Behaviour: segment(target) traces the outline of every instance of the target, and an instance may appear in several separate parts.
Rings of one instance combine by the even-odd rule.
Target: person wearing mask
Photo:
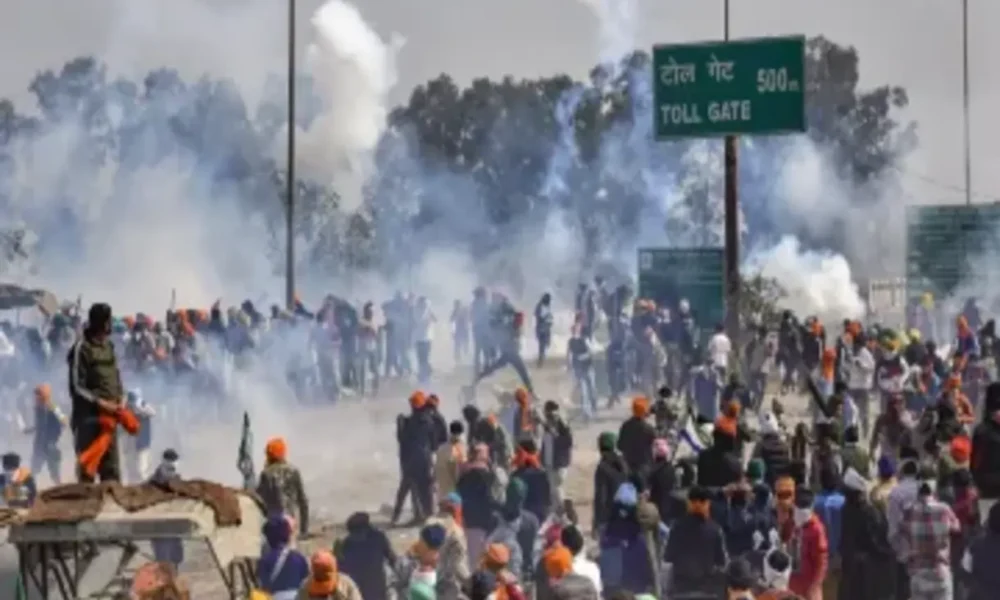
[[[635,594],[646,593],[654,589],[656,584],[654,571],[649,559],[649,549],[638,515],[639,494],[635,486],[630,481],[621,485],[615,494],[610,517],[600,536],[600,547],[599,562],[602,580],[602,587],[607,591],[625,589]]]
[[[397,564],[397,557],[386,535],[381,531],[372,525],[369,514],[365,512],[356,512],[349,517],[346,522],[347,535],[333,544],[334,554],[341,572],[353,579],[364,598],[373,598],[388,597],[389,583],[386,576],[386,568],[393,570]]]
[[[951,567],[951,537],[960,532],[961,526],[950,507],[936,498],[934,492],[935,481],[932,473],[926,471],[917,483],[916,500],[908,505],[892,537],[900,562],[904,565],[909,584],[909,599],[940,599],[947,600],[953,597],[953,583]]]
[[[618,434],[617,447],[621,453],[631,473],[637,476],[644,477],[653,461],[652,453],[653,443],[657,436],[654,426],[648,422],[650,411],[649,400],[641,396],[635,398],[632,403],[632,416],[623,423]]]
[[[722,592],[719,576],[727,564],[727,555],[722,528],[710,517],[711,495],[707,489],[696,486],[691,489],[688,496],[688,513],[676,521],[669,535],[664,555],[664,561],[672,566],[669,597],[673,600],[690,600],[718,597]]]
[[[392,525],[398,522],[407,495],[411,495],[414,515],[413,524],[423,523],[431,514],[433,494],[431,474],[435,436],[434,426],[427,408],[426,396],[420,391],[416,391],[411,394],[409,401],[411,411],[409,415],[400,414],[397,418],[397,431],[401,476],[391,520]]]
[[[553,502],[553,510],[562,505],[564,500],[563,487],[567,471],[570,465],[572,456],[573,440],[572,432],[568,424],[559,412],[559,404],[550,400],[545,403],[543,413],[541,451],[542,464],[549,477],[550,490]]]
[[[982,419],[974,431],[972,441],[972,455],[970,461],[970,469],[973,480],[978,490],[980,498],[979,514],[985,519],[1000,496],[1000,382],[994,382],[987,386]]]
[[[267,514],[281,514],[290,516],[299,526],[301,535],[308,533],[309,515],[309,506],[300,471],[287,461],[287,446],[283,438],[277,437],[269,440],[265,448],[265,465],[260,475],[256,491],[265,505]]]
[[[815,496],[810,489],[800,486],[795,493],[795,506],[793,517],[795,529],[789,546],[795,567],[791,576],[789,588],[807,600],[823,600],[823,583],[827,576],[829,561],[829,551],[826,528],[823,523],[814,512]]]
[[[617,452],[617,438],[615,434],[610,432],[602,432],[598,438],[598,447],[600,454],[600,458],[594,474],[593,497],[593,516],[592,531],[594,535],[598,536],[611,517],[613,500],[616,493],[620,486],[629,479],[629,469],[623,457]]]
[[[456,491],[462,501],[463,519],[467,543],[470,571],[475,569],[486,545],[486,538],[493,526],[493,514],[499,505],[493,491],[497,485],[496,476],[489,463],[489,448],[481,443],[474,447],[469,460],[464,466],[458,480]]]
[[[92,483],[98,478],[102,481],[122,481],[116,431],[119,424],[134,436],[139,430],[138,420],[125,407],[124,389],[113,344],[110,339],[112,315],[112,308],[106,303],[95,303],[89,309],[87,325],[82,335],[70,349],[68,357],[69,372],[68,377],[72,408],[70,420],[78,462],[78,477],[81,482]]]
[[[325,550],[319,550],[313,554],[310,560],[310,576],[300,589],[296,600],[365,600],[356,584],[350,576],[339,571],[338,564],[332,553]]]
[[[562,545],[572,554],[571,572],[590,581],[599,598],[603,590],[599,565],[587,557],[584,551],[585,540],[583,535],[576,526],[570,525],[562,529],[560,538]]]
[[[449,441],[438,448],[435,455],[434,466],[436,489],[439,497],[444,498],[453,492],[456,488],[461,469],[466,460],[466,447],[463,439],[464,427],[461,421],[452,421],[449,426]]]
[[[987,517],[983,534],[972,542],[963,556],[961,566],[968,575],[968,595],[967,600],[993,600],[1000,589],[1000,571],[998,557],[1000,557],[1000,504],[995,504],[991,507]]]
[[[263,534],[266,546],[257,565],[257,573],[258,589],[270,595],[274,599],[293,598],[309,576],[310,570],[308,558],[292,546],[292,525],[289,519],[282,515],[273,515],[268,518],[263,527]]]

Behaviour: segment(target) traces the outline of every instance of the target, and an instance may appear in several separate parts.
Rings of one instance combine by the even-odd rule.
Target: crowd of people
[[[503,296],[477,289],[467,311],[457,302],[451,322],[471,340],[476,381],[509,364],[523,383],[512,395],[510,423],[470,402],[459,419],[447,423],[435,393],[415,391],[396,425],[401,478],[390,526],[399,525],[408,497],[419,539],[405,552],[397,553],[371,515],[360,511],[347,520],[347,536],[308,559],[295,549],[296,536],[310,530],[309,495],[282,439],[270,439],[256,489],[269,513],[257,578],[260,593],[276,598],[661,598],[931,600],[992,598],[994,548],[1000,536],[1000,386],[991,367],[993,342],[990,326],[971,327],[968,313],[955,318],[955,338],[941,349],[919,329],[896,331],[847,320],[834,340],[819,320],[785,313],[775,332],[760,326],[734,344],[720,328],[704,334],[683,302],[672,312],[644,298],[627,304],[598,284],[580,288],[566,357],[579,392],[579,405],[538,399],[519,348],[525,319]],[[148,448],[154,409],[122,382],[148,372],[197,372],[213,335],[236,363],[256,360],[274,333],[309,323],[337,327],[337,299],[328,298],[315,314],[302,305],[264,317],[246,305],[232,311],[171,311],[161,328],[145,317],[115,319],[108,304],[92,305],[85,322],[64,314],[67,334],[43,336],[51,349],[65,352],[71,412],[64,415],[47,383],[35,386],[34,450],[29,470],[13,452],[3,456],[0,480],[6,506],[30,507],[37,492],[34,473],[45,466],[58,482],[62,429],[70,429],[79,481],[122,480],[118,447],[122,440]],[[590,417],[598,407],[596,330],[604,322],[609,340],[602,352],[608,372],[608,405],[633,392],[630,418],[597,438],[589,522],[582,522],[565,486],[577,447],[570,411]],[[356,334],[348,355],[340,333],[339,362],[327,361],[338,387],[391,363],[402,370],[410,349],[389,350],[386,322],[376,327],[375,357],[349,375],[335,366],[367,348]],[[551,297],[542,297],[534,312],[539,367],[548,359],[553,326]],[[168,449],[152,476],[142,463],[131,467],[137,480],[177,478],[177,452]],[[434,389],[421,339],[414,335],[415,379],[423,389]],[[771,392],[777,386],[785,398],[808,398],[804,414],[790,416]],[[184,560],[177,548],[162,543],[155,550],[160,561],[177,566]],[[357,332],[373,321],[370,302],[360,312]],[[482,306],[488,307],[488,337],[476,329]],[[417,313],[430,311],[418,298],[411,306]]]

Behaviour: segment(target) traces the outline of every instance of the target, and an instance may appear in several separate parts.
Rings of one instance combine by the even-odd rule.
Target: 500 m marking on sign
[[[796,92],[800,90],[800,82],[794,79],[790,79],[786,68],[766,68],[758,69],[757,74],[757,89],[758,93],[788,92]]]

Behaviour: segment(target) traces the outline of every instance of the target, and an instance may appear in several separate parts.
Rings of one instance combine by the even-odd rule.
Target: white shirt
[[[423,313],[418,315],[414,321],[414,340],[420,342],[431,342],[433,339],[433,324],[436,319],[428,307]]]
[[[602,594],[602,589],[600,569],[596,563],[586,558],[582,554],[574,557],[572,565],[572,572],[585,577],[593,583],[599,596]]]
[[[862,346],[853,356],[848,370],[849,388],[853,390],[868,390],[872,389],[875,369],[875,362],[871,352],[866,347]]]
[[[726,334],[722,333],[716,333],[710,340],[708,346],[708,351],[714,366],[719,367],[724,369],[728,367],[729,361],[729,356],[732,350],[732,345],[730,340]]]

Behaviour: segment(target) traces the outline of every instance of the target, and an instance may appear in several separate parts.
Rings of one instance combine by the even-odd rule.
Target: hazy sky
[[[398,32],[406,41],[399,63],[400,81],[393,98],[402,102],[413,85],[445,71],[463,82],[480,75],[534,76],[562,71],[582,77],[610,42],[647,48],[658,42],[698,41],[722,36],[722,1],[709,0],[411,0],[358,0],[357,6],[383,37]],[[274,0],[13,0],[0,27],[0,93],[23,103],[31,100],[24,89],[37,69],[57,67],[76,54],[93,54],[103,57],[113,70],[134,74],[167,63],[191,75],[206,71],[233,76],[245,89],[256,89],[265,71],[281,68],[285,38],[285,3]],[[794,33],[823,34],[837,42],[856,46],[861,54],[862,86],[892,82],[905,86],[911,95],[910,117],[918,121],[921,145],[917,156],[906,165],[908,190],[923,203],[962,201],[963,195],[961,0],[732,0],[732,34],[735,38]],[[1000,68],[989,59],[1000,55],[1000,39],[992,34],[1000,20],[1000,1],[970,0],[969,42],[971,62],[973,189],[983,198],[1000,198],[1000,151],[989,143],[1000,135],[1000,121],[992,110],[1000,105]],[[604,29],[591,6],[636,7],[631,19],[620,19]],[[303,45],[311,34],[307,21],[321,0],[299,0],[299,22]],[[924,176],[941,184],[921,183]]]

